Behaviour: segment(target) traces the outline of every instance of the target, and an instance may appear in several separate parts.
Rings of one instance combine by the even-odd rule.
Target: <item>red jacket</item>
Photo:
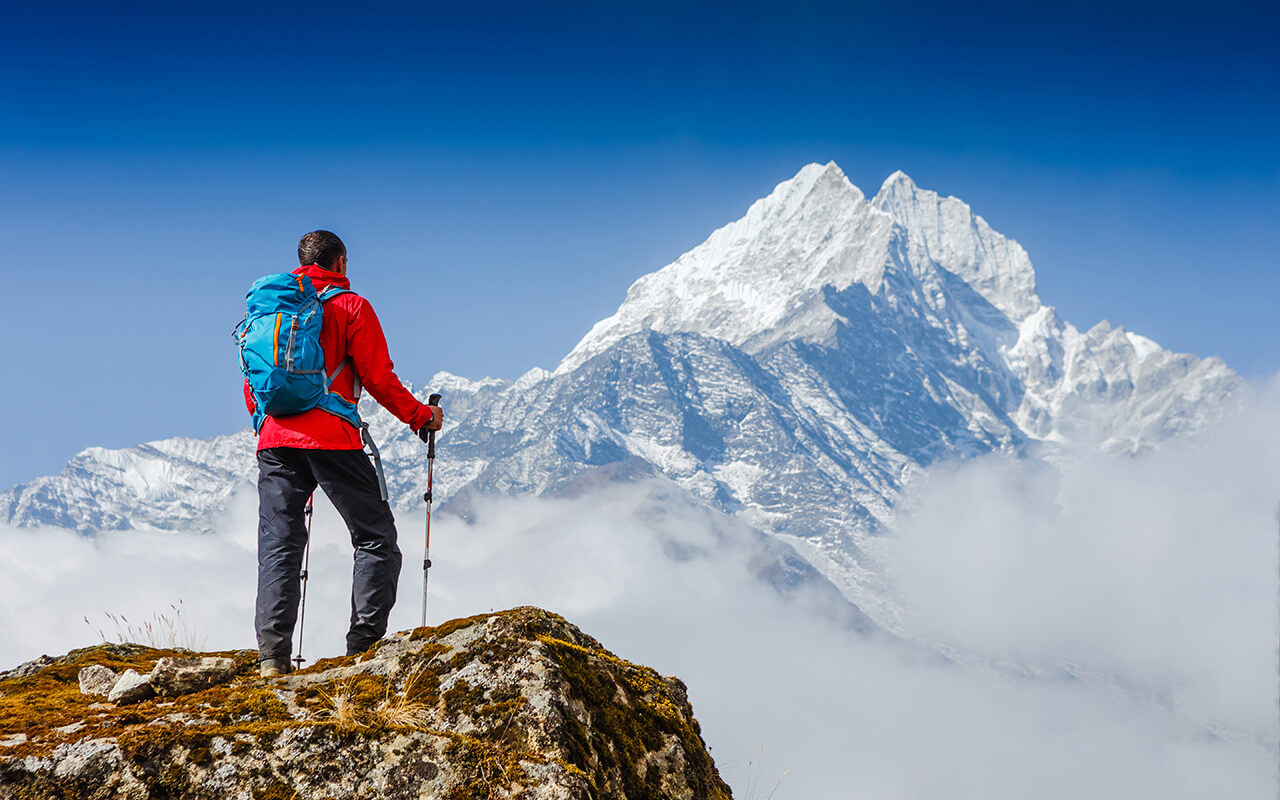
[[[330,389],[348,400],[354,400],[354,379],[357,374],[363,386],[375,400],[415,431],[432,419],[432,412],[406,389],[395,374],[379,319],[367,299],[353,293],[343,293],[325,302],[320,342],[325,355],[325,371],[330,374],[349,355],[353,363],[337,375]],[[336,450],[355,450],[363,447],[359,430],[337,416],[318,408],[298,414],[281,417],[266,416],[259,432],[258,450],[277,447]],[[330,284],[345,289],[350,287],[347,277],[312,264],[297,268],[292,274],[309,276],[317,292]],[[256,408],[246,379],[244,390],[246,404],[251,414]]]

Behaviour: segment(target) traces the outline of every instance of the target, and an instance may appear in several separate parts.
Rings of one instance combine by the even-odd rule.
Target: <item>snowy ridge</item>
[[[27,526],[52,526],[86,531],[115,530],[210,531],[211,515],[222,508],[247,475],[256,469],[253,453],[256,441],[248,429],[235,434],[203,441],[177,437],[119,450],[91,447],[76,455],[59,475],[39,478],[0,493],[0,520]]]
[[[1018,341],[1005,355],[1012,368],[1026,375],[1027,390],[1014,416],[1020,427],[1036,438],[1060,444],[1102,441],[1109,450],[1135,454],[1171,436],[1194,431],[1215,416],[1226,399],[1240,388],[1240,381],[1220,358],[1200,359],[1163,350],[1150,339],[1114,327],[1104,320],[1085,333],[1060,320],[1051,307],[1042,307],[1022,323]]]
[[[672,264],[635,281],[616,313],[598,323],[552,372],[533,368],[514,382],[436,374],[418,396],[441,392],[448,413],[437,460],[436,496],[454,513],[467,514],[473,498],[487,494],[554,494],[659,474],[695,498],[792,542],[855,601],[870,610],[879,602],[868,539],[890,519],[905,480],[936,461],[999,452],[1020,454],[1086,445],[1134,454],[1204,424],[1242,390],[1242,381],[1220,360],[1169,353],[1150,340],[1103,322],[1082,333],[1040,302],[1030,260],[1020,245],[995,231],[960,200],[918,188],[904,173],[894,173],[870,200],[833,164],[810,164]],[[85,450],[63,472],[0,492],[0,522],[93,530],[103,528],[202,529],[237,488],[250,486],[255,474],[252,436],[245,432],[204,442],[166,440],[119,451]],[[421,442],[387,413],[367,403],[362,411],[379,443],[396,507],[420,507],[426,470]]]

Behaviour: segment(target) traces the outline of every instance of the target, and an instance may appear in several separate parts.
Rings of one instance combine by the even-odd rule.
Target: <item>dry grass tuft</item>
[[[420,666],[416,665],[407,673],[399,693],[394,692],[389,684],[385,696],[374,708],[372,714],[375,721],[386,727],[424,728],[429,710],[427,705],[419,701],[411,700],[415,686],[422,677],[424,669]]]
[[[322,711],[327,719],[335,723],[340,729],[355,730],[367,727],[363,721],[359,706],[355,699],[355,689],[349,681],[334,688],[332,694],[323,690],[319,692],[322,702],[328,706]]]
[[[196,626],[183,617],[183,602],[180,598],[177,604],[169,604],[169,612],[154,612],[152,618],[138,623],[131,622],[126,616],[109,613],[104,614],[114,631],[114,637],[108,636],[103,627],[96,626],[86,615],[83,620],[99,637],[104,644],[119,643],[134,643],[157,649],[202,650],[207,637],[198,633]]]
[[[415,689],[422,678],[424,670],[416,666],[407,673],[399,692],[395,691],[392,684],[386,685],[380,698],[372,703],[367,686],[363,689],[350,679],[334,686],[332,691],[319,690],[323,718],[336,724],[339,728],[355,730],[377,730],[392,728],[426,730],[431,706],[414,698]]]
[[[760,751],[760,761],[748,761],[747,791],[746,796],[747,800],[757,800],[760,796],[761,763],[764,757],[764,748],[762,744]],[[770,792],[765,796],[764,800],[772,800],[778,791],[789,771],[785,769]]]

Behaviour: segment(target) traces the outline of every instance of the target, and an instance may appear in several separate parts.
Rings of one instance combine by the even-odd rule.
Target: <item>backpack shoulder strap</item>
[[[354,292],[348,288],[341,288],[330,284],[316,294],[322,303],[341,294],[350,293],[354,294]]]
[[[360,399],[362,392],[362,387],[359,376],[355,371],[351,357],[348,355],[343,358],[333,372],[325,376],[324,389],[327,394],[330,390],[330,386],[339,373],[350,364],[353,374],[353,391],[356,401]],[[355,294],[351,289],[328,285],[318,293],[319,300],[323,303],[339,295],[348,293]]]
[[[331,385],[340,372],[350,364],[353,374],[353,392],[357,403],[362,395],[362,386],[359,375],[355,370],[352,358],[348,354],[340,362],[333,372],[324,376],[324,392],[329,393]],[[317,293],[318,299],[323,303],[341,294],[356,294],[350,289],[329,285]]]

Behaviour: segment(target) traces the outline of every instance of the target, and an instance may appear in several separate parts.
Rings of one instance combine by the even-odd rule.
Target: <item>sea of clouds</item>
[[[734,521],[691,504],[669,486],[656,482],[609,487],[574,499],[498,498],[479,505],[473,523],[439,515],[433,520],[430,622],[529,603],[559,612],[621,656],[683,678],[721,772],[740,798],[1271,798],[1277,790],[1278,502],[1280,498],[1280,401],[1269,391],[1256,404],[1211,430],[1135,460],[1074,455],[1053,466],[993,458],[938,468],[908,490],[899,527],[874,550],[902,608],[904,638],[928,647],[852,632],[822,590],[782,593],[756,576],[766,553],[758,535]],[[116,616],[137,627],[181,602],[181,634],[207,649],[252,647],[256,515],[253,496],[238,496],[213,535],[107,533],[86,537],[60,530],[0,529],[0,605],[7,621],[0,639],[0,668],[117,636]],[[325,500],[317,502],[303,653],[311,659],[341,654],[349,601],[351,549],[342,522]],[[405,563],[392,630],[419,624],[423,515],[401,514],[399,524]]]

